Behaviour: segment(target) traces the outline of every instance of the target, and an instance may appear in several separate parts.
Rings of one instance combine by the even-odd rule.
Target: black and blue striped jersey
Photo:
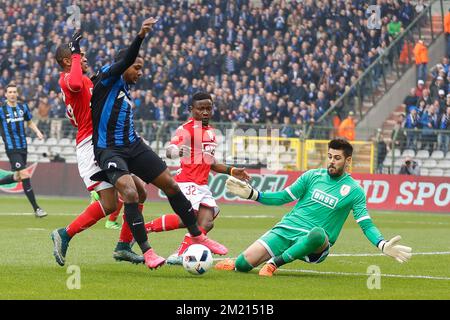
[[[94,88],[91,102],[93,126],[93,138],[94,146],[98,148],[105,148],[129,145],[137,141],[139,137],[134,128],[134,120],[132,107],[133,103],[131,99],[128,86],[125,82],[122,75],[112,75],[110,71],[112,66],[108,65],[103,67],[94,80]]]
[[[7,103],[0,107],[0,127],[2,136],[5,146],[6,152],[10,152],[18,150],[22,150],[27,149],[27,144],[25,132],[25,127],[24,122],[32,120],[32,116],[28,107],[26,104],[18,104],[14,107]]]

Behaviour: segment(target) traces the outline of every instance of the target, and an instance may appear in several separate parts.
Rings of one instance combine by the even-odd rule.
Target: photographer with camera
[[[420,171],[418,163],[410,158],[411,157],[407,157],[405,160],[404,164],[402,165],[400,169],[399,174],[406,175],[420,175]]]

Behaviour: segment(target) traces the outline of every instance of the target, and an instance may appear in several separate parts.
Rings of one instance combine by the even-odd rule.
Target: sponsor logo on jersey
[[[345,185],[345,184],[341,187],[340,192],[340,193],[342,196],[346,196],[350,191],[351,187],[349,185]]]
[[[317,189],[314,189],[311,198],[311,200],[321,204],[329,208],[334,209],[338,203],[338,199],[337,198]]]
[[[211,143],[207,142],[209,143],[202,143],[202,152],[208,154],[212,156],[214,156],[215,152],[215,149],[217,145],[216,143]]]

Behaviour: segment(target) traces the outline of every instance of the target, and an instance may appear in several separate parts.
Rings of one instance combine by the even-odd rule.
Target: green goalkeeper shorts
[[[280,255],[293,245],[299,237],[306,236],[309,232],[283,228],[277,226],[270,230],[260,237],[257,241],[264,246],[271,256],[275,257]],[[328,246],[323,252],[319,253],[314,253],[299,259],[309,263],[319,263],[325,260],[329,253],[330,246]]]

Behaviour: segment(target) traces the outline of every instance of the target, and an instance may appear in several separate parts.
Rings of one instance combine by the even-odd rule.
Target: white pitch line
[[[356,276],[362,276],[366,277],[368,276],[372,276],[375,274],[361,273],[336,272],[318,271],[314,270],[296,269],[278,269],[279,271],[288,272],[298,272],[303,273],[322,274],[333,275]],[[413,275],[406,275],[386,274],[380,274],[381,277],[400,278],[411,279],[420,279],[437,280],[441,280],[450,281],[450,277],[433,276]]]
[[[26,230],[31,231],[44,231],[47,229],[41,228],[26,228]]]
[[[381,256],[385,256],[385,255],[381,253],[375,254],[348,254],[345,253],[341,254],[329,254],[329,257],[366,257]],[[442,252],[421,252],[411,253],[414,255],[450,255],[450,251],[446,251]]]

